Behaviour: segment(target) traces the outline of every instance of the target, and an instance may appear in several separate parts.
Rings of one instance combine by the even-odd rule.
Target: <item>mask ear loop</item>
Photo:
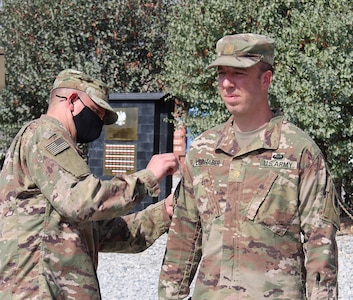
[[[71,116],[74,117],[73,115],[74,107],[74,103],[76,99],[79,99],[82,103],[85,106],[81,99],[79,97],[77,93],[74,93],[70,95],[70,97],[72,108],[70,108],[71,112]],[[66,96],[56,95],[55,96],[59,98],[60,98],[59,102],[66,101],[67,101],[68,98]],[[73,133],[69,129],[71,135],[73,136]],[[66,118],[66,119],[68,123],[70,123],[67,119],[67,115]],[[77,131],[76,131],[76,135],[77,135]],[[76,129],[76,127],[75,126],[75,131]]]
[[[68,98],[66,96],[56,95],[55,96],[61,99],[60,101],[59,99],[60,102],[67,101]],[[74,108],[72,108],[71,110],[71,114],[73,117],[72,111],[73,113]],[[71,104],[74,105],[74,101],[72,100],[71,99]]]
[[[87,107],[84,102],[83,102],[79,96],[77,97],[79,101],[83,104],[84,107]]]

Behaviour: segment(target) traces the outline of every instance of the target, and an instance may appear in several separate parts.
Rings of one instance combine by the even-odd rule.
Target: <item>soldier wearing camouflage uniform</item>
[[[221,97],[232,115],[227,122],[205,132],[194,140],[186,157],[183,177],[176,198],[177,202],[168,235],[167,247],[159,281],[159,299],[183,299],[189,295],[191,283],[195,274],[197,274],[192,300],[249,299],[337,299],[337,250],[335,235],[339,225],[339,214],[333,184],[321,151],[311,138],[301,130],[284,119],[280,112],[270,110],[268,99],[268,88],[272,80],[273,71],[274,41],[266,36],[251,34],[237,34],[224,37],[217,42],[217,58],[209,67],[218,69],[218,84]]]
[[[16,136],[7,154],[0,178],[0,299],[63,299],[96,300],[101,299],[97,277],[98,252],[139,252],[150,246],[169,227],[170,219],[167,210],[172,206],[171,199],[149,206],[146,210],[127,216],[123,216],[147,194],[154,196],[159,195],[159,181],[166,175],[170,175],[177,169],[177,162],[172,152],[153,156],[146,169],[129,176],[117,176],[104,182],[93,175],[77,149],[76,142],[90,142],[98,137],[104,124],[113,124],[117,119],[117,115],[108,103],[108,90],[105,84],[80,72],[68,69],[61,72],[56,79],[52,90],[47,114],[25,125]]]

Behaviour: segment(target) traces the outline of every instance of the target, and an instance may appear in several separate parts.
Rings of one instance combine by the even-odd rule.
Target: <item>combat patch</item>
[[[49,152],[55,156],[65,150],[70,147],[70,146],[66,140],[61,137],[58,138],[51,142],[46,146],[46,148]]]
[[[193,167],[200,167],[209,166],[207,167],[214,166],[223,166],[223,160],[207,159],[195,159],[197,160],[192,160],[191,163]]]
[[[260,166],[263,167],[273,168],[290,169],[297,169],[298,165],[299,164],[295,161],[292,161],[285,158],[283,153],[274,153],[271,158],[270,160],[262,159],[260,162]]]

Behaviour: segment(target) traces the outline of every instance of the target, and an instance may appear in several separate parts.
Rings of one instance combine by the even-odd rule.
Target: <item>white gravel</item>
[[[157,289],[159,273],[163,257],[166,241],[166,234],[158,239],[151,247],[142,253],[134,254],[99,253],[99,262],[98,275],[101,287],[102,297],[103,300],[157,300]],[[349,235],[338,235],[337,238],[339,254],[339,300],[353,300],[353,278],[352,274],[353,270],[353,236]]]
[[[158,285],[158,280],[166,243],[167,235],[164,234],[149,248],[142,253],[132,254],[100,253],[99,258],[98,276],[101,288],[102,300],[154,300],[158,299],[157,295]]]
[[[339,273],[338,277],[339,287],[339,299],[346,300],[353,300],[353,275],[352,277],[353,269],[353,235],[342,235],[341,236],[337,236],[337,240],[339,256],[338,255],[339,263]]]

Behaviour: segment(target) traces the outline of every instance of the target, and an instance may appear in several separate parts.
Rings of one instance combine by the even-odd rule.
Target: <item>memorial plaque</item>
[[[136,172],[136,145],[132,144],[105,144],[104,147],[103,175],[113,176],[117,175],[124,174],[128,175]]]
[[[98,139],[89,144],[88,160],[90,169],[94,175],[104,180],[108,180],[113,176],[118,176],[123,174],[130,175],[140,170],[145,169],[153,155],[157,153],[173,152],[173,124],[169,122],[165,122],[165,118],[171,118],[172,112],[174,108],[174,101],[166,101],[168,96],[164,93],[111,93],[109,96],[109,101],[112,108],[117,112],[118,118],[115,124],[104,126],[103,132]],[[167,197],[170,193],[172,188],[172,176],[167,176],[161,180],[160,185],[161,191],[159,197],[146,196],[141,203],[135,206],[130,212],[135,212],[144,209],[149,205]]]
[[[138,108],[117,108],[118,120],[114,125],[104,126],[104,134],[105,140],[114,140],[135,141],[138,139]]]

